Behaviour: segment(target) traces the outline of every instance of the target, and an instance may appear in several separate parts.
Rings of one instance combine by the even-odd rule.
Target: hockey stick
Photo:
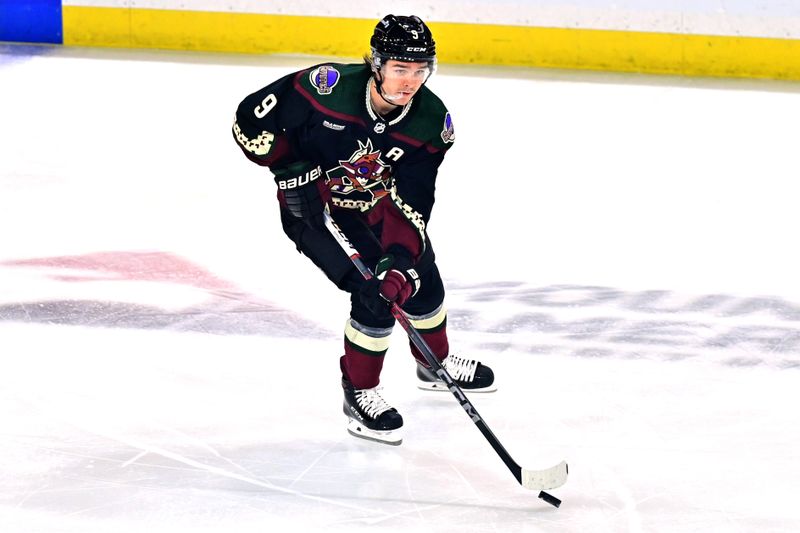
[[[524,469],[516,463],[491,430],[461,389],[441,364],[425,341],[399,306],[394,302],[391,307],[391,313],[407,333],[412,343],[422,354],[429,365],[442,380],[474,423],[520,484],[527,489],[543,491],[538,496],[557,508],[560,504],[560,500],[544,492],[543,489],[553,489],[561,486],[567,481],[568,467],[565,461],[545,470],[532,470]],[[325,225],[342,249],[348,256],[365,280],[371,279],[374,275],[361,259],[360,255],[334,221],[327,210],[324,213]]]

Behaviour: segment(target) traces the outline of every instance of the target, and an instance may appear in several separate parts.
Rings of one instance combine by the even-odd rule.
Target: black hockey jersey
[[[393,245],[402,245],[413,258],[419,258],[427,246],[426,228],[434,202],[435,183],[439,166],[455,139],[452,120],[441,100],[424,85],[408,104],[387,117],[378,116],[371,107],[369,90],[371,71],[366,64],[322,64],[288,75],[246,97],[238,107],[233,128],[234,137],[246,156],[256,163],[276,169],[300,161],[321,165],[331,194],[334,211],[343,209],[359,213],[370,224],[382,223],[381,240],[384,250]]]

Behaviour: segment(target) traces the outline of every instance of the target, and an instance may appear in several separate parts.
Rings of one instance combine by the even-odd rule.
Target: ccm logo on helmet
[[[322,174],[320,165],[318,167],[309,171],[304,174],[297,177],[286,180],[282,180],[278,181],[278,187],[282,190],[291,189],[303,186],[319,178]]]
[[[422,52],[426,51],[426,47],[407,47],[406,51],[411,52]]]

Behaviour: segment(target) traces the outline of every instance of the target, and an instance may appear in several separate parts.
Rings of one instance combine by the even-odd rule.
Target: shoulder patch
[[[340,77],[340,74],[338,70],[332,66],[328,65],[323,65],[312,70],[309,75],[310,83],[315,87],[318,94],[323,95],[330,94],[339,81]]]
[[[453,122],[451,116],[448,111],[445,116],[444,123],[443,131],[441,133],[441,137],[444,143],[452,143],[455,139],[455,135]]]

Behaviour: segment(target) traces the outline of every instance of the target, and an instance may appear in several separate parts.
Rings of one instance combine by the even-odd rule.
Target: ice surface
[[[534,470],[568,459],[571,479],[554,494],[565,503],[556,510],[519,486],[450,395],[417,391],[403,333],[397,327],[383,377],[386,398],[404,414],[407,434],[400,448],[350,438],[341,411],[337,364],[348,300],[295,251],[280,229],[271,178],[241,156],[228,131],[238,100],[280,75],[314,62],[314,58],[278,58],[3,46],[0,54],[0,532],[355,531],[518,531],[579,532],[799,531],[800,514],[794,502],[798,487],[800,320],[796,144],[800,89],[795,85],[442,66],[430,83],[453,112],[458,141],[443,166],[430,230],[447,284],[452,346],[495,367],[500,391],[471,399],[518,464]]]

